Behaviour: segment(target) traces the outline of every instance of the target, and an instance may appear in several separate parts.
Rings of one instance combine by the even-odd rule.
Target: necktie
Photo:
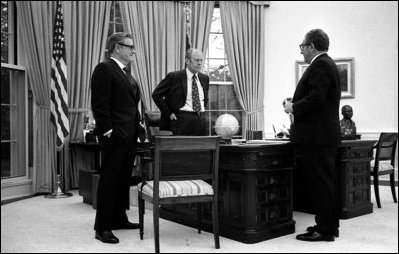
[[[199,97],[199,93],[196,81],[196,75],[193,75],[192,80],[192,106],[194,111],[198,113],[201,109],[200,99]]]
[[[128,77],[129,82],[133,87],[134,92],[136,93],[137,91],[137,85],[134,79],[131,74],[131,71],[129,67],[124,67],[123,69],[126,73],[127,79]]]

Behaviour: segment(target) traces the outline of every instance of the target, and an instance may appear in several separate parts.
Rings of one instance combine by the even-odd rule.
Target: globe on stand
[[[224,114],[219,116],[216,120],[215,125],[215,130],[216,134],[222,137],[222,142],[229,144],[231,143],[231,137],[237,133],[239,129],[239,124],[237,120],[233,115],[229,114]]]

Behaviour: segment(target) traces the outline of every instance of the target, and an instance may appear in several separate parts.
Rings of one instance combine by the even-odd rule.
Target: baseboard
[[[4,205],[15,202],[26,199],[31,198],[37,196],[48,194],[49,193],[38,193],[30,195],[14,198],[13,198],[5,200],[1,200],[1,205]]]

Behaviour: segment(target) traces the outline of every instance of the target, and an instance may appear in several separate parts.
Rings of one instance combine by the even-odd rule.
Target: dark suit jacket
[[[161,81],[153,92],[152,97],[154,101],[160,110],[161,111],[160,130],[171,130],[170,125],[170,120],[169,116],[173,113],[177,113],[181,107],[183,107],[186,101],[187,91],[187,76],[185,68],[184,70],[168,73],[166,77]],[[209,78],[206,74],[198,73],[198,77],[204,92],[204,104],[206,108],[208,101]]]
[[[324,54],[317,57],[307,69],[298,83],[293,99],[293,105],[294,123],[291,127],[291,140],[296,143],[313,145],[334,146],[338,146],[341,141],[340,134],[339,107],[341,92],[341,88],[340,79],[337,67],[333,60],[326,54]]]
[[[92,91],[91,104],[93,115],[96,121],[96,132],[98,135],[102,135],[111,129],[113,129],[112,135],[117,135],[120,140],[127,140],[133,137],[135,142],[137,139],[137,130],[140,117],[138,109],[138,105],[140,98],[140,93],[136,82],[130,83],[126,75],[116,62],[111,59],[109,61],[98,64],[93,73],[91,81],[91,87]]]

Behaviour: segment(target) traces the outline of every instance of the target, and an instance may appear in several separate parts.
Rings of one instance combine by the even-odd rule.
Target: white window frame
[[[25,67],[11,64],[1,63],[1,68],[10,70],[10,106],[17,108],[17,112],[22,110],[21,114],[18,113],[13,115],[10,111],[10,125],[16,128],[10,128],[10,143],[14,142],[18,143],[13,147],[11,146],[10,162],[11,172],[15,171],[17,167],[25,169],[25,175],[21,176],[3,178],[1,179],[2,197],[3,199],[3,188],[9,186],[14,186],[23,183],[30,183],[31,181],[29,173],[28,160],[28,90],[28,86]],[[18,136],[18,141],[15,141]]]
[[[209,122],[207,128],[209,131],[209,135],[210,133],[211,135],[213,126],[210,125],[212,125],[212,121],[211,116],[212,116],[212,112],[233,112],[233,111],[242,113],[244,111],[241,109],[219,109],[210,108],[210,104],[208,109],[206,109],[206,112],[209,116]],[[224,57],[222,58],[216,58],[210,57],[209,52],[209,47],[205,55],[205,59],[204,59],[207,64],[208,68],[210,67],[209,62],[212,60],[224,60],[224,63],[227,63],[228,60],[226,55],[224,52]],[[234,86],[233,81],[210,81],[210,86]],[[209,36],[211,36],[211,34],[219,34],[223,35],[223,32],[219,33],[216,33],[211,31]],[[238,136],[242,136],[244,134],[240,133],[236,135]],[[205,71],[207,72],[205,73],[209,73],[209,69]],[[219,8],[220,10],[219,6],[214,8]],[[242,125],[242,123],[239,124]],[[209,44],[208,47],[210,46]]]
[[[24,56],[20,54],[15,55],[16,49],[17,48],[18,52],[22,52],[16,37],[19,32],[15,23],[16,11],[14,1],[8,1],[8,32],[8,63],[1,63],[1,68],[10,71],[10,105],[15,103],[16,110],[22,111],[22,115],[18,113],[14,115],[10,114],[10,125],[13,127],[10,131],[10,140],[14,139],[11,135],[15,127],[17,135],[23,136],[19,144],[14,148],[10,148],[10,162],[11,172],[16,170],[17,167],[26,173],[22,176],[1,178],[1,201],[5,200],[33,194],[33,178],[34,170],[30,171],[28,159],[29,158],[28,127],[28,84],[26,70],[25,66],[16,65],[15,61],[24,62]]]

